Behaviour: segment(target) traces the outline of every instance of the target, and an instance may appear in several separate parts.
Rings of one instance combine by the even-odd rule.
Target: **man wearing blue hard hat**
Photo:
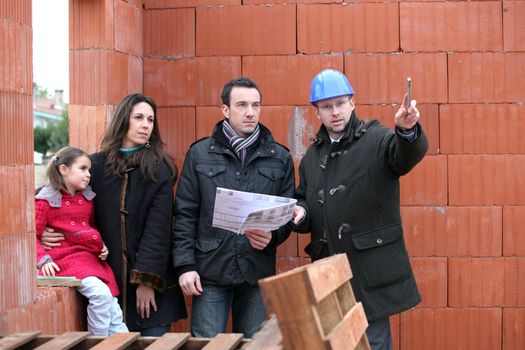
[[[313,261],[338,253],[347,253],[353,273],[352,285],[356,299],[362,302],[369,322],[367,334],[372,349],[392,349],[389,316],[416,306],[421,300],[405,246],[400,213],[400,176],[407,174],[424,156],[428,148],[427,139],[419,122],[419,112],[414,101],[409,102],[406,94],[400,108],[395,114],[395,132],[383,126],[376,120],[366,121],[357,117],[353,99],[354,91],[345,75],[336,70],[326,69],[317,74],[312,81],[310,101],[315,107],[315,113],[322,123],[317,136],[300,162],[300,182],[296,192],[297,203],[294,220],[297,232],[311,232],[311,241],[305,249]]]

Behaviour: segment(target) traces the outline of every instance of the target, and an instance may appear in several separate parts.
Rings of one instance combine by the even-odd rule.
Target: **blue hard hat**
[[[354,91],[347,78],[343,73],[333,69],[325,69],[316,75],[312,81],[311,86],[310,99],[310,103],[315,104],[316,101],[347,95],[353,95]]]

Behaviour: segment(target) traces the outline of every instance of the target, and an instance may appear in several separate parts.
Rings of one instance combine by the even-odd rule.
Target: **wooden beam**
[[[116,333],[102,341],[92,348],[92,350],[121,350],[125,349],[136,340],[140,336],[140,332],[132,332],[128,333]]]
[[[66,332],[61,335],[57,336],[51,340],[39,346],[34,350],[66,350],[71,348],[81,342],[91,334],[88,332]]]
[[[76,287],[81,286],[81,280],[74,277],[69,277],[49,276],[38,276],[37,283],[37,287]]]
[[[332,349],[355,349],[365,333],[368,324],[362,304],[359,302],[345,315],[343,319],[330,333],[326,338]]]
[[[165,333],[164,335],[150,345],[144,350],[174,350],[178,349],[183,346],[190,337],[190,333]]]
[[[39,336],[41,333],[39,330],[34,332],[17,333],[1,338],[0,341],[0,349],[5,350],[11,350],[21,346],[29,342]]]
[[[320,301],[342,285],[350,280],[352,276],[352,274],[346,254],[339,254],[317,261],[309,266],[306,270],[308,274],[314,296],[316,302]]]
[[[243,334],[231,333],[229,334],[221,333],[212,338],[208,344],[201,349],[204,350],[232,350],[236,349],[243,339]]]

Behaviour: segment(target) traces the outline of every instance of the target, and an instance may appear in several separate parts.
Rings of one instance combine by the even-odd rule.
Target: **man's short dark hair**
[[[250,79],[246,77],[240,77],[233,79],[226,83],[222,91],[221,95],[222,103],[230,108],[231,96],[231,92],[234,87],[255,88],[258,92],[262,101],[262,95],[257,85]]]

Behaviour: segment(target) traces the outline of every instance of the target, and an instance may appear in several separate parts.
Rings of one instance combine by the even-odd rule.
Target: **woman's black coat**
[[[125,322],[130,330],[137,330],[167,324],[187,316],[183,297],[175,276],[171,262],[171,237],[173,218],[172,214],[173,202],[173,181],[167,165],[160,166],[155,175],[156,181],[145,181],[138,168],[128,171],[128,181],[126,189],[121,189],[124,178],[107,173],[104,153],[97,153],[92,156],[92,187],[96,194],[95,203],[96,224],[109,250],[108,262],[114,271],[120,292],[119,301],[122,307],[122,292],[127,289],[126,298]],[[141,319],[136,310],[136,289],[139,282],[155,288],[155,298],[158,309],[149,319]],[[125,213],[125,237],[121,237],[121,213]],[[128,263],[123,267],[122,244],[124,239],[127,246],[125,254]],[[121,207],[120,201],[121,191],[125,191],[125,205]],[[125,278],[121,278],[123,271],[127,271]]]

